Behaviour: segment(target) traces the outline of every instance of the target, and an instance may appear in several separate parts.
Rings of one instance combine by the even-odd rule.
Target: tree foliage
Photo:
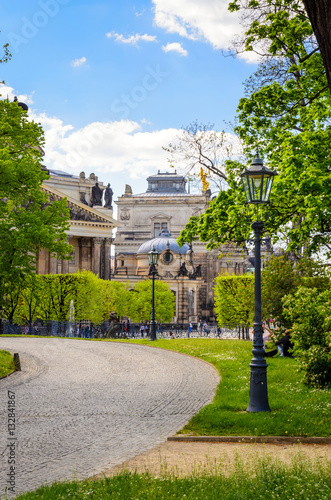
[[[47,194],[41,190],[42,181],[49,177],[41,168],[41,156],[40,149],[43,143],[43,132],[40,126],[33,122],[28,120],[26,112],[16,103],[12,103],[7,100],[0,100],[0,260],[0,282],[2,295],[7,295],[8,289],[35,270],[38,252],[43,248],[49,250],[51,254],[60,258],[70,258],[71,246],[66,243],[68,226],[69,214],[66,199],[50,203]]]
[[[254,315],[254,280],[252,276],[237,276],[221,275],[216,278],[214,290],[215,296],[215,311],[217,319],[219,325],[248,325],[252,324]]]
[[[138,322],[145,321],[149,321],[151,318],[152,296],[152,280],[145,280],[136,284],[131,292],[131,298],[128,306],[128,314],[132,321]],[[155,280],[155,320],[161,322],[171,322],[175,312],[175,298],[167,283],[160,280]]]
[[[268,166],[278,172],[271,195],[271,205],[268,209],[262,208],[261,213],[266,229],[274,243],[281,240],[288,250],[300,254],[303,247],[309,255],[322,249],[331,255],[331,187],[330,164],[331,160],[329,144],[331,139],[331,98],[320,53],[302,2],[298,0],[236,0],[229,5],[232,10],[242,10],[249,22],[244,43],[246,51],[258,51],[260,46],[263,58],[255,75],[246,87],[246,96],[240,100],[238,108],[238,124],[236,130],[244,145],[248,158],[257,145]],[[197,236],[202,240],[210,242],[209,247],[215,247],[229,240],[240,242],[245,241],[251,233],[249,218],[255,220],[255,214],[247,210],[239,176],[246,166],[236,161],[226,161],[226,170],[229,189],[218,196],[200,218],[191,218],[180,238],[180,242],[191,241]]]
[[[327,290],[321,293],[318,289],[312,289],[299,287],[295,293],[284,298],[284,312],[291,323],[291,337],[293,341],[295,352],[299,359],[302,369],[305,373],[305,383],[318,387],[331,386],[331,320],[330,316],[331,300],[331,291]]]

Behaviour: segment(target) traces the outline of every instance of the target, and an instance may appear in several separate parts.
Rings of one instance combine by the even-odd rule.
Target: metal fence
[[[108,336],[112,338],[149,338],[148,324],[122,322],[118,324],[110,336],[109,331],[110,323],[107,321],[101,324],[95,325],[87,321],[75,322],[65,321],[61,322],[55,321],[38,322],[28,326],[22,326],[13,324],[8,321],[1,321],[1,334],[23,334],[70,338],[74,337],[85,338],[104,338]],[[166,323],[162,324],[157,324],[157,338],[196,338],[241,339],[245,340],[249,338],[249,330],[248,326],[242,325],[222,325],[220,328],[216,323],[201,327],[197,324],[193,324],[191,331],[188,323],[177,324],[171,323]]]

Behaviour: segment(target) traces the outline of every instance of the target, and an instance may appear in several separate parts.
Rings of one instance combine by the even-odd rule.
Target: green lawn
[[[232,340],[206,339],[161,339],[152,343],[147,340],[135,340],[130,342],[169,349],[195,356],[213,364],[219,372],[221,379],[213,402],[202,409],[184,428],[181,433],[197,435],[232,435],[261,436],[266,435],[289,436],[331,436],[331,390],[310,389],[302,383],[302,375],[298,370],[298,360],[289,358],[276,356],[267,360],[268,366],[267,373],[269,401],[272,412],[254,413],[246,413],[249,397],[250,361],[252,357],[252,346],[251,342]]]
[[[293,500],[327,500],[331,498],[331,461],[321,462],[317,460],[311,462],[297,456],[290,465],[278,462],[270,458],[257,458],[254,465],[237,460],[232,468],[226,472],[222,466],[212,467],[207,471],[184,478],[166,475],[155,477],[149,475],[124,472],[113,477],[95,481],[89,481],[56,483],[51,486],[44,486],[35,491],[17,496],[16,500],[81,500],[85,499],[96,500],[163,500],[174,499],[197,500]]]
[[[15,370],[15,366],[14,364],[13,357],[8,351],[0,350],[0,377],[2,377],[7,376],[7,375]]]

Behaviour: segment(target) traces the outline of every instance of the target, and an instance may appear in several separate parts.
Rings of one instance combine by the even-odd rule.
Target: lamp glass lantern
[[[269,199],[274,177],[277,173],[269,169],[263,165],[263,160],[259,158],[258,152],[253,160],[250,168],[246,169],[241,175],[243,185],[247,203],[256,204],[264,204],[269,203]]]
[[[149,252],[148,253],[148,258],[150,265],[157,265],[160,253],[159,255],[159,253],[155,248],[154,246],[153,249]]]

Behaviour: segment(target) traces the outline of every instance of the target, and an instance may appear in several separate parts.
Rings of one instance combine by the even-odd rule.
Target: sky
[[[6,81],[0,88],[2,98],[17,96],[29,105],[29,116],[44,127],[46,141],[44,163],[49,168],[61,170],[77,175],[83,170],[87,176],[94,172],[100,181],[111,184],[115,199],[124,193],[126,183],[131,185],[134,194],[143,192],[147,189],[146,177],[159,171],[170,171],[168,155],[161,147],[175,142],[181,128],[195,121],[214,124],[214,128],[219,131],[227,128],[226,123],[234,120],[238,103],[244,92],[243,83],[256,69],[255,62],[247,57],[235,58],[224,55],[233,37],[242,30],[236,14],[227,12],[228,0],[99,0],[15,0],[15,2],[0,2],[0,45],[9,42],[12,59],[1,67],[0,80]]]

